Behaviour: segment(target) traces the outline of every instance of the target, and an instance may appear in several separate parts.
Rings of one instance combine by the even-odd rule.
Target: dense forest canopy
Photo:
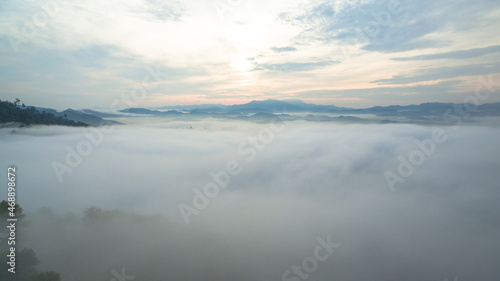
[[[76,122],[72,120],[68,120],[66,117],[60,116],[55,116],[54,114],[45,112],[46,111],[39,112],[35,107],[31,106],[19,106],[20,100],[17,98],[15,102],[3,101],[0,100],[0,123],[13,122],[18,122],[27,125],[37,124],[46,125],[58,125],[78,127],[85,127],[90,125],[82,122]]]
[[[41,263],[36,254],[32,249],[18,246],[20,245],[6,243],[6,239],[1,239],[0,244],[0,280],[23,281],[61,281],[61,278],[59,274],[53,271],[41,271],[36,268]],[[9,217],[9,202],[5,201],[0,202],[0,233],[3,237],[7,237],[8,232],[7,225],[7,220]],[[16,246],[18,249],[15,255],[17,263],[16,266],[16,273],[12,273],[7,270],[9,267],[8,263],[9,259],[8,257],[10,246]],[[15,204],[15,213],[19,223],[24,224],[25,215],[22,208],[17,204]],[[22,237],[23,231],[17,227],[18,234]]]

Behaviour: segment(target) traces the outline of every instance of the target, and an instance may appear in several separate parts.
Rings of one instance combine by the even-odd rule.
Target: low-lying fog
[[[207,120],[195,122],[160,122],[153,124],[115,126],[112,130],[41,127],[0,129],[0,142],[3,183],[8,165],[17,165],[18,201],[27,214],[19,234],[23,245],[33,249],[42,262],[39,268],[59,272],[63,280],[307,280],[352,280],[377,281],[400,280],[497,280],[500,276],[500,128],[488,126],[425,126],[386,124],[359,125],[297,122],[266,124]],[[92,206],[103,209],[103,214],[84,218],[83,210]],[[107,212],[118,209],[124,212]]]

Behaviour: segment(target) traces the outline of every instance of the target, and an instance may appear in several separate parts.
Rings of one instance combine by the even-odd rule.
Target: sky
[[[0,5],[0,100],[20,98],[26,104],[60,109],[71,108],[108,108],[132,99],[138,107],[186,104],[241,104],[252,100],[275,99],[300,99],[307,102],[352,107],[398,104],[417,104],[425,102],[461,102],[477,88],[481,78],[500,79],[500,2],[496,0],[454,1],[411,0],[365,1],[239,0],[193,1],[125,0],[121,1],[5,0]],[[497,90],[487,102],[500,102]]]

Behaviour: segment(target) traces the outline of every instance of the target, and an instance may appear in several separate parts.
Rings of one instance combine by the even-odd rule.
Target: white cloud
[[[464,279],[491,280],[497,276],[496,263],[499,259],[498,180],[499,154],[496,141],[500,136],[498,126],[442,127],[449,138],[392,193],[384,178],[384,171],[397,169],[399,155],[406,157],[416,148],[414,141],[429,138],[433,128],[410,125],[349,125],[291,122],[249,163],[238,151],[238,145],[270,125],[234,122],[215,122],[206,120],[197,122],[175,122],[116,127],[71,173],[65,174],[63,184],[59,183],[51,167],[53,161],[64,161],[67,145],[74,147],[85,137],[82,129],[51,127],[18,129],[16,134],[9,134],[11,129],[0,129],[3,165],[15,164],[18,168],[19,202],[32,219],[27,229],[26,243],[35,250],[43,262],[42,267],[60,272],[64,279],[106,279],[113,268],[126,267],[127,273],[143,280],[173,279],[190,280],[202,278],[206,280],[279,280],[283,272],[310,255],[316,246],[316,238],[331,235],[332,241],[342,245],[311,276],[310,280],[351,279],[387,280],[391,278],[409,280],[440,280],[447,276],[460,276]],[[241,163],[242,170],[219,195],[186,226],[178,209],[179,203],[192,201],[194,188],[201,188],[211,180],[209,172],[222,170],[230,159]],[[147,215],[161,213],[169,219],[139,217],[112,219],[104,224],[81,224],[69,218],[55,218],[33,214],[39,207],[50,207],[60,214],[70,211],[80,214],[82,209],[94,205],[107,210],[118,209]]]

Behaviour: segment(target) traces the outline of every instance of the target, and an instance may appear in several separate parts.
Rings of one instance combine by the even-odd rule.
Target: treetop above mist
[[[85,127],[89,126],[88,124],[67,119],[67,116],[57,116],[52,113],[50,113],[43,111],[41,112],[32,106],[19,105],[20,101],[18,98],[15,102],[3,101],[0,100],[0,123],[14,122],[18,122],[27,125],[57,125],[77,127]]]

